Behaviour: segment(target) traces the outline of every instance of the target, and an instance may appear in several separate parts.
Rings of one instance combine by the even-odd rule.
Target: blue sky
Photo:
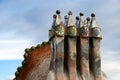
[[[109,80],[119,80],[120,76],[120,63],[119,65],[120,57],[119,58],[120,50],[120,46],[119,48],[120,40],[120,35],[119,37],[120,31],[120,26],[119,28],[120,22],[120,0],[70,0],[20,0],[0,0],[0,80],[12,80],[11,77],[13,77],[17,67],[21,65],[21,60],[23,59],[24,49],[28,47],[35,46],[43,41],[47,41],[48,39],[48,30],[50,29],[52,22],[52,16],[58,8],[61,12],[62,17],[67,14],[67,13],[70,9],[73,13],[74,18],[75,16],[79,15],[79,12],[84,12],[86,18],[88,15],[89,17],[92,12],[96,13],[96,17],[98,22],[101,26],[103,33],[103,38],[101,42],[101,47],[102,67],[103,71],[107,74]]]

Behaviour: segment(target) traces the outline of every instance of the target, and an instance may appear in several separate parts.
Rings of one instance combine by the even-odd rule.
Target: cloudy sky
[[[120,22],[120,0],[62,0],[12,0],[0,0],[0,80],[12,80],[11,78],[13,77],[17,67],[21,66],[21,62],[23,58],[24,50],[24,49],[28,47],[35,46],[43,41],[48,41],[48,29],[50,29],[52,22],[52,16],[55,12],[57,9],[61,10],[61,14],[62,16],[66,15],[69,10],[73,11],[73,15],[74,17],[80,14],[78,13],[80,12],[84,12],[86,18],[88,15],[89,17],[92,12],[96,13],[96,17],[98,22],[101,26],[103,33],[103,38],[101,42],[101,49],[102,65],[102,69],[107,75],[109,80],[119,80],[120,78],[120,56],[119,58],[120,50],[120,46],[119,48],[120,40],[120,35],[119,37],[120,31],[120,26],[119,28]]]

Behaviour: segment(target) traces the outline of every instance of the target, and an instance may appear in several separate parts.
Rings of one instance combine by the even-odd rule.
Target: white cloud
[[[7,50],[0,50],[0,56],[1,54],[0,59],[1,60],[9,60],[22,59],[23,53],[21,50],[11,50],[7,49],[9,50],[5,49]],[[21,52],[22,52],[22,53],[21,54]]]
[[[9,75],[11,76],[8,76],[6,80],[14,80],[12,79],[16,76],[12,75]]]
[[[102,69],[106,74],[108,78],[108,80],[119,80],[120,76],[119,72],[120,74],[120,68],[119,65],[120,67],[119,60],[120,60],[119,56],[116,56],[120,53],[119,52],[115,52],[110,50],[109,51],[105,50],[107,51],[102,51]]]
[[[27,46],[28,47],[32,46],[31,41],[27,40],[0,40],[0,45],[3,45],[1,46],[0,47],[0,53],[1,57],[0,55],[0,60],[5,60],[18,59],[23,59],[24,50]]]
[[[120,76],[119,72],[120,74],[120,66],[119,68],[120,65],[118,60],[114,60],[116,61],[106,61],[102,62],[105,64],[102,64],[103,68],[102,68],[107,75],[108,79],[109,80],[119,80]]]

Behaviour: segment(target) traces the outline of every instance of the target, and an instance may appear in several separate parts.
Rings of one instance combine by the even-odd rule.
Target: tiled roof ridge
[[[29,56],[30,58],[31,53],[38,49],[42,48],[47,44],[49,44],[49,41],[45,42],[47,41],[43,41],[41,44],[37,44],[37,46],[32,46],[31,48],[27,48],[24,50],[25,52],[23,56],[24,58],[21,64],[22,64],[22,66],[18,66],[17,69],[17,71],[15,73],[15,78],[12,80],[17,80],[18,75],[19,76],[21,70],[23,70],[21,69],[25,67],[24,66],[28,61]]]

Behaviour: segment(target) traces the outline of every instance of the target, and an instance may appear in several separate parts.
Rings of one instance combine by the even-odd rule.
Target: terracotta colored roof
[[[15,73],[15,78],[12,80],[24,80],[26,78],[27,74],[29,74],[30,71],[35,67],[38,62],[38,60],[40,64],[45,58],[50,57],[51,51],[50,45],[49,42],[42,42],[42,44],[38,44],[38,45],[34,47],[33,45],[31,48],[26,48],[25,51],[24,56],[23,54],[24,60],[22,62],[22,66],[20,66],[18,67],[16,72]]]

